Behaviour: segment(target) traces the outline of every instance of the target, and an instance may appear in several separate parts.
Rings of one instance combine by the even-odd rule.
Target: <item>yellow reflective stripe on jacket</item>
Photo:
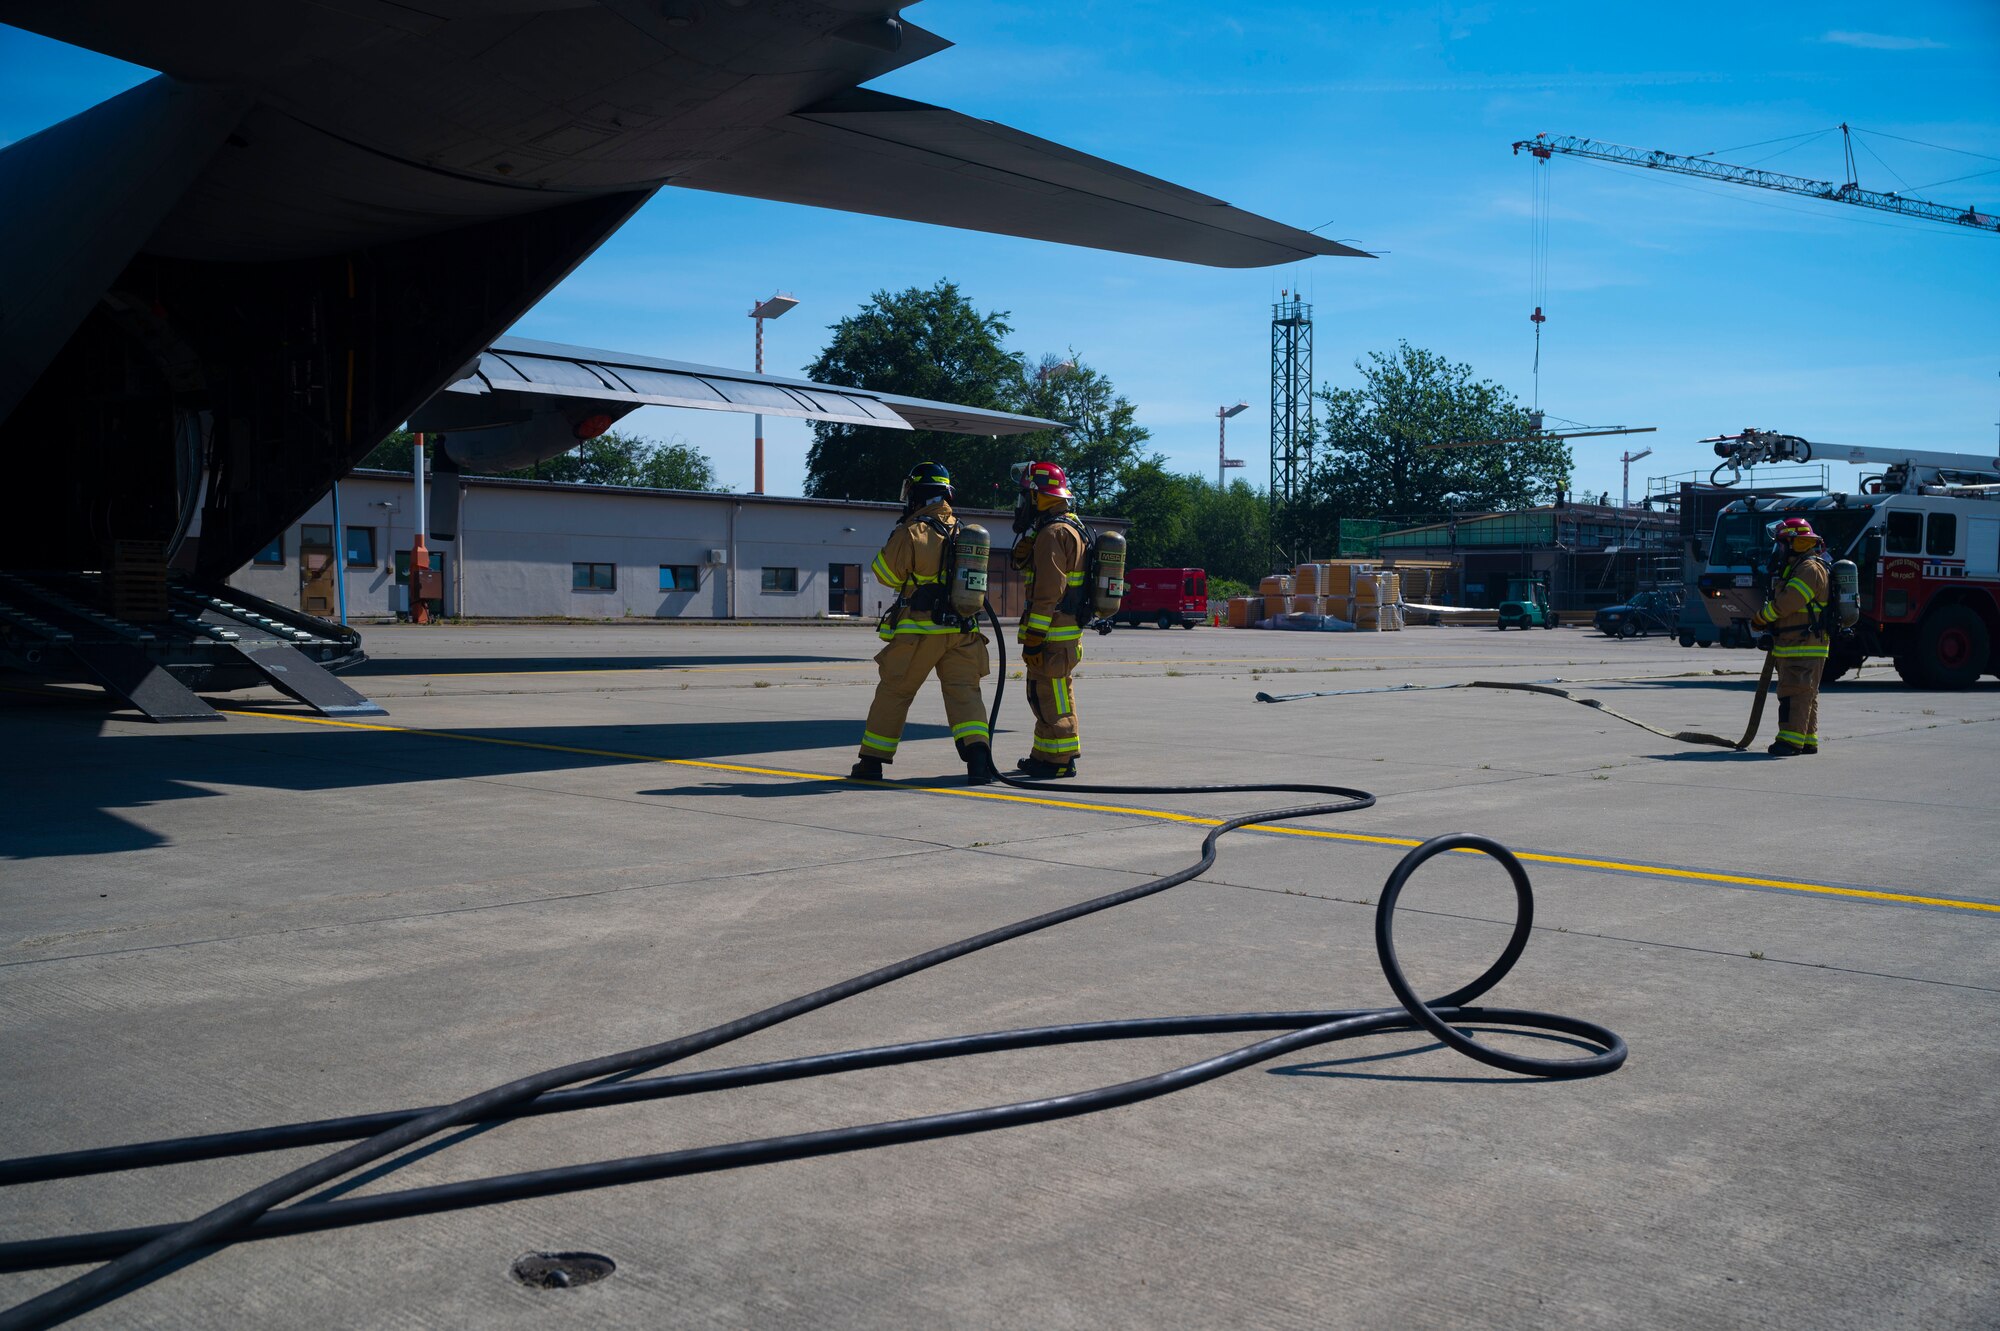
[[[1067,585],[1072,587],[1081,586],[1084,581],[1084,576],[1083,572],[1079,570],[1067,572],[1066,577]]]
[[[1084,628],[1080,625],[1073,624],[1050,628],[1045,635],[1045,640],[1051,642],[1067,641],[1080,639]]]
[[[1037,629],[1046,630],[1051,626],[1052,618],[1050,614],[1039,614],[1030,612],[1025,617],[1021,626],[1025,629]]]
[[[1829,645],[1824,642],[1809,642],[1800,644],[1774,646],[1771,650],[1771,655],[1778,659],[1825,659],[1829,653]]]
[[[887,586],[894,586],[898,584],[899,580],[893,569],[889,565],[886,558],[886,551],[878,551],[872,565],[872,571],[877,580]]]

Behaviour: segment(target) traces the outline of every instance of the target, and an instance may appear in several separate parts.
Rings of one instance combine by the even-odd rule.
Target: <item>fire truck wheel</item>
[[[1919,626],[1914,662],[1921,686],[1934,689],[1959,690],[1974,685],[1989,666],[1990,637],[1983,621],[1976,612],[1966,606],[1948,605],[1933,609]]]

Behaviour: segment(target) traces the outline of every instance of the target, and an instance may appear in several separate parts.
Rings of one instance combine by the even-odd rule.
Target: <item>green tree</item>
[[[717,484],[714,466],[710,458],[693,445],[683,440],[669,440],[654,444],[651,452],[641,464],[637,484],[653,488],[716,492],[726,492],[728,487]]]
[[[1423,516],[1453,511],[1505,509],[1549,502],[1567,488],[1572,462],[1567,445],[1558,440],[1471,448],[1432,449],[1424,446],[1448,441],[1517,436],[1530,429],[1529,413],[1499,384],[1474,378],[1470,368],[1404,342],[1392,354],[1373,353],[1355,365],[1362,379],[1357,388],[1323,387],[1317,395],[1324,413],[1312,481],[1313,535],[1323,544],[1329,520],[1340,517]]]
[[[1072,428],[1062,431],[1042,431],[1019,437],[1012,444],[1022,457],[1054,460],[1065,468],[1079,508],[1086,512],[1103,509],[1119,491],[1125,472],[1143,461],[1141,449],[1151,432],[1135,423],[1136,407],[1116,391],[1108,378],[1083,362],[1072,349],[1066,357],[1045,353],[1035,371],[1024,378],[1019,410],[1026,414],[1067,423]]]
[[[576,483],[709,491],[727,491],[716,483],[713,462],[697,448],[682,440],[657,441],[612,430],[559,455],[522,468],[494,473],[471,471],[465,474]],[[415,436],[409,431],[400,429],[392,433],[357,465],[363,468],[406,472],[410,471]],[[433,445],[426,444],[427,457],[434,455]]]
[[[367,469],[410,472],[413,454],[414,434],[406,429],[396,429],[356,464],[357,469]],[[428,444],[425,452],[429,457],[430,449]]]
[[[832,339],[805,372],[812,380],[996,410],[1014,410],[1022,382],[1022,358],[1001,346],[1010,329],[1006,312],[982,313],[951,282],[941,279],[929,289],[913,287],[896,294],[879,290],[859,312],[832,325]],[[808,496],[881,500],[895,497],[908,471],[918,460],[944,462],[970,504],[989,501],[994,481],[1006,482],[1008,464],[1018,459],[1016,441],[922,431],[904,431],[814,421],[804,489]]]

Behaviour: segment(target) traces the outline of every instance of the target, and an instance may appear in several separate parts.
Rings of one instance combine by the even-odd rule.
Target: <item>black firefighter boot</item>
[[[961,755],[966,764],[968,785],[981,785],[992,784],[998,780],[998,773],[992,759],[990,747],[984,744],[969,744],[961,746]]]
[[[864,754],[856,762],[851,769],[849,775],[850,779],[881,781],[885,780],[884,763],[882,759]]]
[[[1074,777],[1076,773],[1076,760],[1072,759],[1068,763],[1060,764],[1048,761],[1031,754],[1018,763],[1016,770],[1025,777],[1037,780],[1043,780]]]

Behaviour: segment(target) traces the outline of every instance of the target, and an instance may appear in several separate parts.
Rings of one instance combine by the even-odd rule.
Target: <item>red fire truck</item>
[[[1164,629],[1177,625],[1186,629],[1207,622],[1208,610],[1206,574],[1202,568],[1141,568],[1126,571],[1128,590],[1112,622],[1130,625],[1150,623]]]
[[[1705,571],[1698,578],[1703,605],[1718,628],[1743,632],[1763,600],[1770,548],[1767,525],[1789,515],[1805,516],[1826,542],[1828,558],[1852,560],[1859,573],[1861,618],[1854,630],[1835,635],[1824,677],[1830,683],[1871,657],[1889,657],[1903,681],[1927,689],[1963,689],[2000,668],[2000,457],[1811,444],[1795,437],[1748,431],[1717,443],[1717,452],[1732,461],[1724,446],[1748,440],[1751,462],[1829,460],[1886,464],[1880,473],[1862,476],[1859,493],[1749,499],[1732,502],[1719,514]]]

